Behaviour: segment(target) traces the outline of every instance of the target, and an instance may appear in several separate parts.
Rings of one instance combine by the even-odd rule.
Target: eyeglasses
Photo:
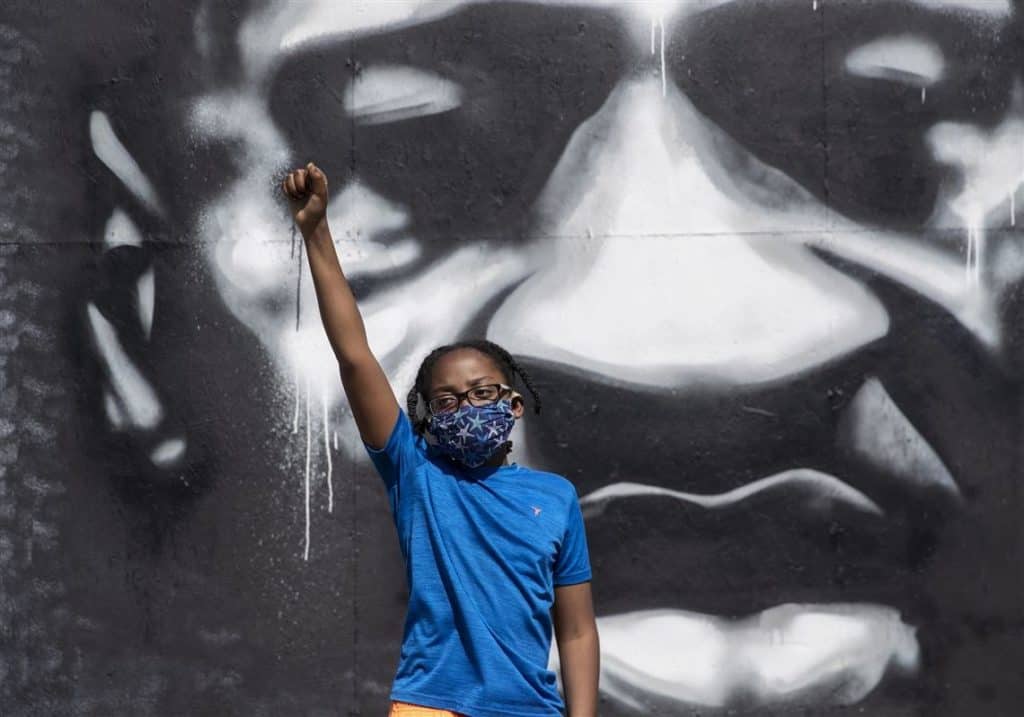
[[[461,393],[448,393],[436,396],[428,401],[428,407],[433,415],[455,412],[461,404],[462,400],[467,400],[471,405],[479,407],[491,404],[507,393],[512,391],[512,387],[502,384],[487,384],[474,387]]]

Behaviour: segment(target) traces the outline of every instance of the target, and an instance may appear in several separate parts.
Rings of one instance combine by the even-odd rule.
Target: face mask
[[[483,465],[506,441],[515,423],[511,402],[505,398],[492,404],[478,407],[467,403],[454,412],[430,416],[429,432],[437,441],[436,449],[456,461],[472,468]]]

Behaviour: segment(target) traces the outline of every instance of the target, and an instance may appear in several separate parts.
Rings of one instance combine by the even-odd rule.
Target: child
[[[326,219],[327,178],[313,163],[289,173],[282,184],[305,242],[323,324],[340,366],[342,382],[364,445],[384,481],[400,541],[410,592],[399,665],[392,689],[391,715],[494,717],[560,715],[566,706],[570,717],[596,716],[599,652],[590,588],[591,573],[581,513],[574,486],[561,476],[529,469],[508,460],[510,430],[524,412],[524,398],[512,387],[517,373],[532,392],[538,413],[541,405],[528,377],[507,352],[489,341],[464,342],[436,349],[423,361],[403,412],[368,342],[357,304],[339,264]],[[566,701],[563,706],[554,673],[547,669],[552,627],[552,607]]]

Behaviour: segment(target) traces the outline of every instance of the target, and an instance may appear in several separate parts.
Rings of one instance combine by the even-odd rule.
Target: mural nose
[[[605,105],[575,132],[537,203],[536,271],[508,297],[491,320],[487,336],[528,356],[569,365],[633,383],[663,386],[699,382],[750,383],[775,379],[813,367],[886,334],[889,319],[882,305],[860,285],[822,262],[800,242],[827,229],[826,210],[794,180],[757,160],[701,114],[678,89],[652,78],[624,81],[612,93]]]

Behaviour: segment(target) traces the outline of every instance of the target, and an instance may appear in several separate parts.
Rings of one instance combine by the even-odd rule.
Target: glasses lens
[[[495,401],[499,395],[500,389],[498,385],[477,386],[469,392],[469,398],[471,403],[476,406],[485,405]]]
[[[429,405],[431,412],[435,414],[447,413],[456,410],[458,404],[458,400],[455,396],[449,395],[440,396],[430,400]]]

